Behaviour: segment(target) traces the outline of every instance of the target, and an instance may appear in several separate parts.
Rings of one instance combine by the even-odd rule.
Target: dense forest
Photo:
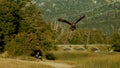
[[[109,35],[100,30],[86,29],[83,28],[75,30],[76,31],[70,31],[67,27],[69,26],[66,26],[60,25],[55,22],[47,21],[47,18],[43,17],[44,10],[43,12],[41,7],[40,9],[35,1],[27,0],[0,0],[0,38],[0,50],[1,52],[8,51],[9,54],[12,55],[30,55],[31,52],[35,49],[40,49],[44,51],[48,51],[56,48],[55,47],[54,45],[59,44],[111,44],[115,46],[113,47],[120,46],[120,30],[117,30],[110,34]]]

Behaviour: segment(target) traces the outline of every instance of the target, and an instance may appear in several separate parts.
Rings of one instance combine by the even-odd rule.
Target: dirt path
[[[39,62],[41,63],[52,66],[52,67],[59,68],[73,68],[73,66],[65,64],[53,62],[48,62],[50,61],[46,62]]]
[[[73,68],[73,66],[65,64],[55,62],[47,61],[29,61],[19,60],[15,60],[21,62],[34,63],[38,63],[51,66],[55,68]]]
[[[54,62],[50,61],[29,61],[16,59],[12,59],[4,58],[0,58],[1,59],[9,60],[13,60],[18,62],[31,63],[42,64],[51,66],[55,68],[76,68],[74,67],[73,66],[61,63]]]

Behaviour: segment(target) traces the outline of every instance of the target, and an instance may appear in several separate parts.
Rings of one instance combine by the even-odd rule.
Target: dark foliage
[[[55,60],[56,58],[53,53],[46,53],[45,56],[46,59],[51,60]]]
[[[52,34],[51,29],[47,25],[43,19],[41,14],[41,10],[35,5],[37,4],[33,4],[32,1],[28,0],[16,0],[18,1],[10,0],[0,0],[0,31],[0,50],[3,51],[3,50],[8,51],[9,54],[12,55],[31,55],[29,54],[33,51],[32,50],[36,48],[36,46],[37,46],[42,49],[45,50],[50,50],[52,47]]]

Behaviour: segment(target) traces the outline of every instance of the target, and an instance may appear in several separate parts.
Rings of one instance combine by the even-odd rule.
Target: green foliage
[[[111,47],[113,47],[115,51],[120,51],[120,31],[115,32],[113,35],[112,33],[111,39],[112,37],[111,41],[111,45],[112,44],[114,45]]]
[[[74,41],[74,43],[81,44],[79,43],[84,44],[94,44],[101,43],[101,45],[104,41],[104,37],[105,39],[104,33],[101,32],[103,31],[95,30],[88,30],[82,29],[84,30],[80,30],[76,31],[76,32],[73,37],[73,39],[71,39],[71,42]],[[76,37],[75,38],[75,36],[76,36]],[[99,38],[99,39],[98,40],[98,38]]]
[[[0,48],[1,46],[3,51],[3,49],[5,44],[11,40],[12,38],[13,40],[14,34],[17,34],[18,33],[19,21],[21,19],[18,15],[19,11],[19,7],[16,3],[11,0],[7,1],[8,0],[0,0],[0,7],[1,5],[0,10],[0,43],[2,43],[0,46]]]
[[[54,44],[99,44],[97,43],[101,44],[106,43],[106,38],[105,34],[100,30],[82,29],[78,29],[74,31],[73,32],[68,29],[68,26],[64,26],[64,29],[63,26],[61,24],[53,23],[48,23],[46,24],[42,17],[41,13],[42,13],[40,9],[38,7],[36,3],[34,4],[33,5],[32,1],[26,0],[16,0],[18,1],[10,0],[0,0],[0,21],[0,49],[2,49],[2,51],[5,47],[6,52],[7,50],[9,54],[14,55],[31,55],[29,54],[33,51],[32,50],[37,48],[47,51],[54,49],[52,48],[57,49],[56,47],[52,46],[54,42]],[[109,41],[112,41],[113,44],[118,45],[119,43],[119,35],[114,35],[116,36],[112,36],[112,39]],[[112,3],[106,7],[111,6],[112,8],[117,7],[120,5],[116,5],[117,4],[116,2],[114,7]],[[87,15],[88,16],[90,16],[92,13],[88,12]],[[104,12],[105,10],[101,8],[103,10],[100,12]],[[113,15],[116,15],[116,13],[113,13]],[[99,18],[96,17],[97,21]],[[98,9],[96,8],[96,10],[100,10]],[[119,16],[115,16],[113,17],[117,17]],[[114,12],[114,9],[113,11],[110,12]],[[117,8],[116,8],[117,10],[119,9]],[[116,21],[119,22],[119,21],[120,20]],[[89,19],[88,20],[91,22]],[[90,15],[88,14],[90,13]],[[99,26],[98,24],[97,26]],[[108,27],[107,25],[106,27]],[[98,12],[99,14],[99,11]],[[107,40],[108,41],[108,38]],[[108,43],[110,42],[107,42]]]
[[[30,53],[31,53],[33,49],[35,49],[36,44],[37,46],[37,40],[35,40],[36,36],[35,38],[33,34],[21,33],[20,33],[17,35],[16,36],[13,40],[6,44],[8,45],[5,46],[5,50],[8,51],[9,54],[12,55],[30,55]]]
[[[56,27],[56,29],[52,28],[53,32],[54,30],[55,42],[57,44],[86,44],[84,45],[89,44],[102,44],[107,43],[104,41],[106,41],[105,37],[106,39],[105,33],[100,30],[85,29],[77,29],[74,31],[69,30],[68,27],[64,27],[63,29],[60,25],[61,24],[56,24],[58,25],[55,24],[53,25],[49,25],[52,27]]]
[[[112,36],[112,40],[113,44],[118,45],[120,46],[120,33],[118,32],[114,33]]]
[[[52,48],[53,38],[51,30],[48,25],[47,25],[43,19],[41,14],[41,10],[37,7],[36,8],[36,4],[33,4],[32,1],[26,0],[22,1],[24,0],[16,0],[18,1],[11,0],[5,1],[7,0],[0,0],[0,7],[1,5],[0,9],[1,13],[0,11],[0,43],[3,43],[2,47],[3,46],[6,48],[3,50],[9,51],[7,52],[11,55],[30,55],[30,54],[34,48],[35,50],[36,48],[36,47],[43,50],[51,50]]]
[[[45,59],[51,60],[55,60],[56,58],[53,53],[46,53],[45,57],[47,58]]]
[[[12,55],[28,55],[29,56],[32,52],[33,50],[37,49],[41,49],[45,51],[46,50],[50,50],[52,48],[52,44],[51,43],[53,42],[51,42],[45,38],[43,39],[41,39],[43,38],[38,36],[34,33],[27,34],[26,32],[22,32],[22,33],[17,34],[14,39],[7,43],[7,45],[5,45],[5,50],[8,51],[9,54]]]
[[[1,33],[4,39],[5,36],[10,36],[17,33],[17,29],[19,24],[18,20],[20,20],[20,16],[19,18],[18,15],[19,6],[15,3],[11,1],[2,0],[0,3],[0,7],[1,5],[0,9],[1,13],[0,11],[0,25]],[[6,40],[4,41],[8,41],[10,40]]]

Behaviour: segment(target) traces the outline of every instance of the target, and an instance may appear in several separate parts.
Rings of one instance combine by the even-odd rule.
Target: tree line
[[[58,44],[95,44],[99,43],[104,44],[119,44],[120,38],[119,40],[120,34],[118,30],[116,33],[115,33],[108,36],[105,35],[102,31],[98,30],[83,29],[79,29],[74,32],[71,32],[69,29],[65,28],[63,30],[63,26],[57,26],[52,22],[53,23],[47,22],[46,23],[42,16],[42,10],[35,5],[34,1],[28,0],[0,0],[0,37],[0,50],[1,52],[8,51],[9,54],[12,55],[30,55],[31,52],[35,49],[40,49],[44,51],[48,51],[53,49],[56,47],[53,45]]]

